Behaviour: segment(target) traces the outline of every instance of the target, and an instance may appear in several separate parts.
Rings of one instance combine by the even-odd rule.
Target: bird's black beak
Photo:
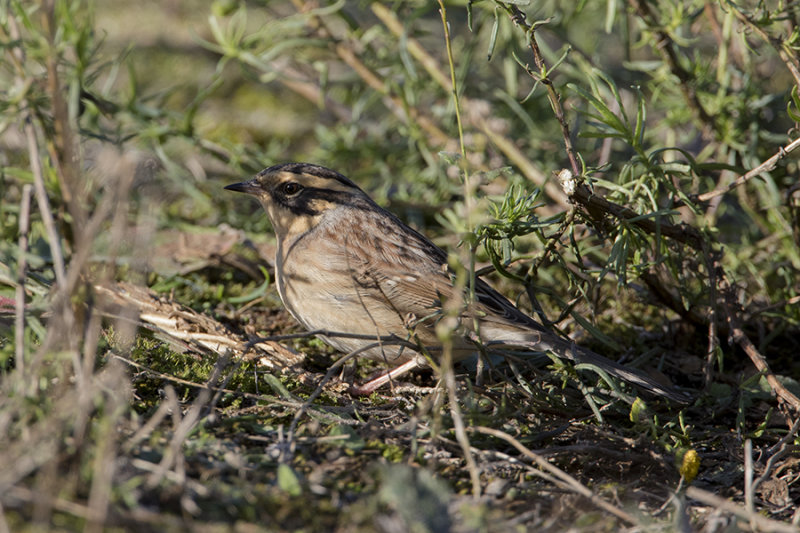
[[[250,194],[256,194],[260,189],[259,185],[253,180],[244,182],[236,183],[225,186],[224,189],[239,192]]]

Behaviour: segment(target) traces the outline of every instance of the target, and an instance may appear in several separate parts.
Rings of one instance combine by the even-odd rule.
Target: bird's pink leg
[[[385,372],[373,379],[362,385],[353,385],[349,390],[350,394],[356,396],[367,396],[388,382],[398,378],[403,375],[412,370],[420,366],[415,358],[411,360]]]

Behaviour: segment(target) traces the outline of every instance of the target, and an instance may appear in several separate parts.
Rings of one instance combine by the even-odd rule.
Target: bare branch
[[[568,170],[564,169],[558,175],[559,180],[566,195],[573,201],[583,206],[595,222],[602,227],[606,225],[605,216],[610,215],[621,222],[628,223],[652,235],[661,234],[681,243],[686,244],[699,251],[703,250],[704,239],[701,233],[695,228],[686,224],[672,224],[659,217],[655,218],[645,217],[629,208],[609,201],[591,191],[586,185],[575,178]]]
[[[768,172],[776,168],[778,162],[800,146],[800,137],[787,145],[780,148],[778,152],[753,169],[738,177],[732,182],[725,186],[719,187],[717,189],[701,194],[696,197],[698,201],[704,202],[727,193],[744,184],[763,173]]]
[[[696,91],[692,77],[680,63],[670,36],[665,30],[659,28],[663,27],[651,11],[650,6],[646,0],[629,0],[629,4],[652,33],[656,40],[656,48],[671,71],[678,78],[681,91],[688,105],[692,109],[700,123],[706,128],[716,130],[717,125],[700,101]]]

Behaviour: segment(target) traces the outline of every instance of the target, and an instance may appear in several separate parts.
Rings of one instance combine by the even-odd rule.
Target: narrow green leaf
[[[495,7],[494,12],[494,21],[490,38],[489,47],[487,57],[487,61],[491,61],[495,49],[497,37],[499,29],[500,19],[499,19],[497,7]]]
[[[264,282],[251,292],[237,297],[227,298],[228,303],[237,304],[246,303],[255,300],[264,296],[271,282],[270,276],[267,270],[262,266],[258,266],[264,276]]]
[[[605,25],[604,29],[606,34],[611,34],[613,27],[616,14],[617,10],[617,0],[607,0],[606,12]]]
[[[627,138],[629,131],[627,127],[622,120],[614,114],[606,104],[598,98],[581,87],[571,83],[566,85],[577,93],[591,104],[600,114],[596,118],[613,129],[621,133]]]
[[[288,464],[282,463],[278,465],[277,472],[277,482],[279,488],[291,496],[300,496],[302,493],[302,489],[299,477],[293,469]]]
[[[280,396],[285,399],[296,400],[296,399],[281,382],[277,377],[269,373],[265,373],[262,377],[267,383],[274,392]]]
[[[638,105],[635,128],[633,138],[636,144],[635,146],[637,150],[641,150],[644,144],[644,135],[646,120],[646,110],[644,97],[638,85],[635,89],[637,95]]]
[[[793,86],[791,92],[791,102],[787,106],[787,113],[790,117],[790,118],[796,122],[800,122],[800,97],[798,94],[798,90],[797,86]]]

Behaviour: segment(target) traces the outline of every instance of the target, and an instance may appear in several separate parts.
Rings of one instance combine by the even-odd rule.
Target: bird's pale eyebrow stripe
[[[309,174],[303,174],[298,178],[298,182],[307,187],[322,191],[325,190],[341,192],[349,194],[358,189],[355,185],[342,182],[338,180],[333,180]]]
[[[330,180],[338,182],[347,187],[353,187],[357,188],[357,185],[345,176],[335,171],[322,166],[305,163],[288,163],[270,167],[261,172],[270,173],[285,172],[297,175],[304,175],[318,178],[324,180]]]

